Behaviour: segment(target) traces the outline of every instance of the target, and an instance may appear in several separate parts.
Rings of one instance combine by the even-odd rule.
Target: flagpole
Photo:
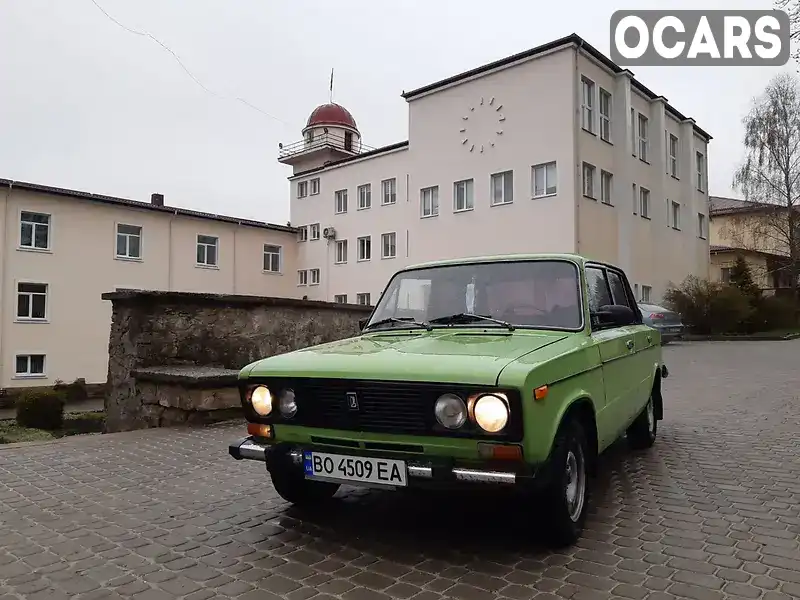
[[[334,74],[334,70],[332,67],[331,72],[330,82],[329,99],[332,104],[333,102],[333,92]]]

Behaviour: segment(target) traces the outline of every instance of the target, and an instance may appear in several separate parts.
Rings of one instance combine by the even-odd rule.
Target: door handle
[[[652,336],[648,334],[646,340],[647,338],[648,343],[651,343],[652,341]]]
[[[633,340],[628,340],[627,339],[626,346],[629,350],[633,350],[634,346],[634,344]]]

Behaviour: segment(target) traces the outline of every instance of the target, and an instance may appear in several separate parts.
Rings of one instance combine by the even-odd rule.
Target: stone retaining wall
[[[283,298],[125,290],[102,295],[113,305],[109,349],[108,387],[105,402],[107,432],[121,431],[185,423],[206,422],[228,417],[238,408],[234,398],[236,374],[245,365],[261,358],[355,335],[359,332],[358,321],[369,315],[370,307]]]

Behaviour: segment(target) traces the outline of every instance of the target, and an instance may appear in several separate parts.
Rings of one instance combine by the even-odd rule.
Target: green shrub
[[[758,321],[759,331],[766,331],[784,329],[791,329],[798,326],[797,312],[798,308],[797,304],[792,301],[790,297],[764,296],[759,302],[756,308],[754,320]]]
[[[672,287],[665,293],[664,302],[668,308],[681,314],[685,325],[694,333],[703,335],[714,334],[740,333],[744,331],[753,312],[750,300],[738,287],[689,276],[678,288]]]
[[[28,390],[19,396],[16,403],[16,420],[17,424],[24,427],[42,429],[50,431],[57,430],[63,426],[63,418],[66,395],[63,391],[48,389]]]
[[[57,380],[54,384],[53,389],[60,392],[64,392],[65,396],[65,401],[68,403],[75,403],[85,401],[88,399],[88,391],[84,378],[74,380],[71,384],[67,384],[61,380]]]

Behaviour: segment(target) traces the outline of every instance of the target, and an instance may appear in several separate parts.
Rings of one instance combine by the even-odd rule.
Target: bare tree
[[[751,110],[743,120],[745,128],[744,143],[746,157],[734,176],[734,185],[740,189],[747,200],[762,204],[757,212],[736,216],[749,229],[751,239],[763,249],[789,257],[790,286],[796,299],[800,269],[800,86],[794,74],[782,73],[773,78],[759,97],[755,98]]]
[[[796,42],[800,41],[800,0],[775,0],[774,5],[776,9],[783,10],[787,13],[790,23],[790,38],[792,42]],[[800,51],[795,47],[791,54],[793,58],[800,59]]]

